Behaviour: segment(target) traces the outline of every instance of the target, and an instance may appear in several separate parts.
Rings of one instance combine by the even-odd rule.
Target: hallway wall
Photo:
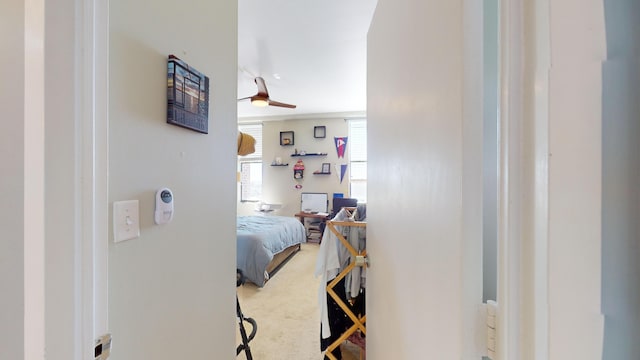
[[[116,201],[138,199],[140,208],[141,234],[139,238],[113,244],[113,233],[109,237],[109,322],[114,341],[112,360],[235,358],[235,251],[237,118],[236,113],[237,78],[237,3],[191,0],[161,0],[150,3],[144,0],[111,0],[110,4],[109,207]],[[210,78],[209,133],[203,134],[167,123],[167,57],[172,53]],[[174,218],[169,224],[154,224],[155,192],[164,186],[173,190],[175,207]]]

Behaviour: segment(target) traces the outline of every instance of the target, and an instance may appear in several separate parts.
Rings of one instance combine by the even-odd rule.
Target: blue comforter
[[[306,241],[306,230],[299,220],[293,217],[273,216],[238,216],[237,221],[237,268],[242,270],[247,279],[259,286],[263,286],[267,279],[266,268],[276,254],[280,253],[286,248]]]

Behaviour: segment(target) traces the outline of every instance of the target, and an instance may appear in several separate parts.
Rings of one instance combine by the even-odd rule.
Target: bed
[[[300,244],[306,241],[306,235],[305,228],[299,220],[293,217],[275,216],[237,216],[237,268],[242,270],[247,279],[261,288],[271,276],[292,256],[300,249]]]

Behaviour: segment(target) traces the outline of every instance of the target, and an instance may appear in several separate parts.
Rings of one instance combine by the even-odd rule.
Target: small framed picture
[[[322,163],[322,165],[321,172],[324,173],[330,173],[330,163]]]
[[[181,60],[174,55],[169,55],[167,62],[167,123],[190,129],[201,133],[208,134],[209,102],[209,78]]]
[[[325,138],[326,136],[326,127],[324,126],[314,126],[314,138]]]
[[[285,146],[295,145],[294,144],[294,132],[292,131],[284,131],[280,132],[280,145]]]

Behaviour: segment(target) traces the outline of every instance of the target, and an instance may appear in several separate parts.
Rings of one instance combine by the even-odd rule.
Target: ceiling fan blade
[[[296,108],[296,105],[279,102],[270,100],[265,82],[262,77],[255,77],[254,80],[258,88],[258,94],[249,97],[238,99],[238,101],[249,99],[251,99],[253,105],[260,106],[267,105],[288,108]]]
[[[268,98],[269,97],[266,85],[264,79],[261,77],[256,77],[254,80],[257,85],[258,89],[258,94],[256,95]]]
[[[252,98],[252,96],[247,97],[241,98],[236,101],[239,101],[248,100]]]
[[[296,108],[296,105],[288,104],[271,100],[269,100],[268,105],[271,106],[275,106],[289,108]]]

